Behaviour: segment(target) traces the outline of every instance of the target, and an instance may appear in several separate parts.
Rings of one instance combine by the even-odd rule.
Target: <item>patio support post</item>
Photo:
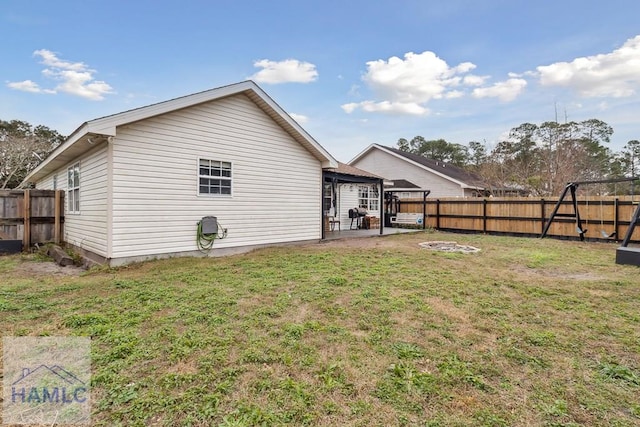
[[[380,179],[378,183],[379,187],[379,234],[381,235],[383,234],[384,220],[384,179]]]
[[[320,213],[321,235],[321,240],[324,240],[326,237],[325,233],[324,202],[324,189],[326,176],[324,170],[322,173],[322,177],[320,185],[321,186],[320,197],[320,209],[321,207]]]
[[[425,230],[426,228],[426,221],[427,217],[426,202],[427,197],[430,192],[424,191],[423,193],[423,197],[422,206],[423,210],[422,229]]]

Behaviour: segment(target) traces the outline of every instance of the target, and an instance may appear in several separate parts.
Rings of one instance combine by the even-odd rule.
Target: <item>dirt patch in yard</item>
[[[61,266],[51,261],[29,261],[21,263],[15,267],[15,270],[32,276],[78,276],[87,270],[81,267],[73,266]]]
[[[353,237],[324,241],[320,245],[314,244],[313,245],[323,248],[330,247],[353,248],[361,248],[400,249],[404,249],[411,248],[414,244],[414,239],[416,243],[424,240],[424,233],[412,233],[414,238],[408,241],[406,236],[409,234],[402,234],[402,239],[396,238],[397,235],[389,235],[381,236],[377,235],[373,236],[357,237]]]
[[[512,270],[517,273],[531,278],[538,277],[563,279],[581,281],[595,281],[606,280],[606,277],[592,272],[570,272],[557,269],[552,269],[528,268],[524,266],[516,266]]]

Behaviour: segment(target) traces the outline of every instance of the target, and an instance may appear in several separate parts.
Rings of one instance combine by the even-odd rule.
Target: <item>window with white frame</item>
[[[227,162],[200,158],[199,161],[199,187],[198,194],[203,195],[232,195],[232,163]]]
[[[379,204],[377,187],[375,186],[360,185],[358,188],[358,207],[365,209],[369,212],[374,213],[378,212],[379,208]]]
[[[331,207],[332,209],[333,204],[332,193],[332,184],[330,183],[324,183],[323,190],[323,211],[324,211],[326,215],[332,216]]]
[[[68,212],[73,213],[80,213],[80,163],[77,163],[72,166],[68,168],[68,172],[67,174],[68,178],[67,187],[67,200]]]

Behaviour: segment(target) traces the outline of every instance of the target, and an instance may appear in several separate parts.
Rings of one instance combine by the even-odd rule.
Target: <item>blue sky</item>
[[[422,137],[464,144],[474,140],[493,145],[520,123],[554,120],[556,109],[560,121],[597,118],[610,124],[615,130],[610,147],[617,152],[630,139],[640,139],[640,4],[637,0],[527,1],[512,0],[280,1],[57,0],[2,0],[0,11],[0,120],[18,119],[47,126],[67,135],[87,120],[252,78],[338,160],[347,162],[371,143],[394,145],[399,138]]]

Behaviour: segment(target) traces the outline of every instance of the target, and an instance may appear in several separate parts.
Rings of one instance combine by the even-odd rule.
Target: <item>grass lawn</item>
[[[615,244],[421,232],[410,234],[265,249],[242,255],[204,259],[181,258],[143,263],[115,269],[100,269],[77,275],[41,273],[37,255],[0,257],[0,330],[3,336],[92,336],[93,424],[113,426],[253,426],[257,425],[370,426],[640,426],[640,268],[615,265]],[[419,248],[418,243],[430,240],[451,240],[481,248],[477,254],[442,253]]]

